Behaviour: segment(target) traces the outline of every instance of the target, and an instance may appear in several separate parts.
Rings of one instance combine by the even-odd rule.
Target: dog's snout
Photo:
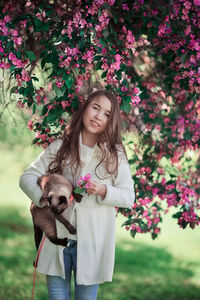
[[[67,199],[66,196],[62,196],[64,195],[60,196],[59,197],[59,204],[66,204],[67,203]]]

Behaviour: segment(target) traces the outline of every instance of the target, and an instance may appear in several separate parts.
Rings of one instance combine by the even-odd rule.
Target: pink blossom
[[[83,80],[84,80],[83,76],[79,75],[78,75],[76,79],[76,92],[79,92],[83,84]]]
[[[144,210],[143,215],[144,217],[148,216],[148,210]]]
[[[149,116],[152,120],[153,119],[157,116],[153,113],[150,113]]]
[[[70,106],[70,102],[68,101],[62,101],[61,104],[63,109],[65,110],[65,108]]]
[[[56,86],[58,87],[62,87],[63,83],[64,82],[58,81],[56,81]]]
[[[154,230],[154,233],[157,234],[160,232],[160,228],[156,227]]]
[[[28,73],[29,72],[23,69],[21,73],[22,77],[21,75],[22,80],[27,82],[31,80],[31,78]]]
[[[47,106],[48,110],[54,109],[53,108],[53,107],[50,103],[50,105],[48,105],[48,108]]]
[[[195,65],[196,63],[196,59],[194,55],[191,55],[190,58],[190,62],[194,63]]]
[[[104,63],[103,63],[102,67],[104,70],[108,70],[109,68],[108,64]]]
[[[45,134],[41,134],[41,136],[40,137],[42,141],[46,141],[47,139],[47,135]]]
[[[115,1],[116,0],[108,0],[108,4],[112,6],[114,5]]]
[[[138,94],[139,93],[139,89],[135,87],[134,86],[133,93]]]
[[[21,45],[22,43],[22,38],[20,37],[14,37],[13,40],[17,45]]]
[[[104,47],[101,51],[101,52],[104,56],[107,52],[107,49],[105,48]]]
[[[8,23],[11,21],[11,17],[7,15],[7,16],[4,17],[4,21]]]
[[[51,144],[55,139],[55,137],[49,137],[48,140],[49,144]]]
[[[122,58],[120,54],[116,54],[115,56],[115,60],[118,62],[120,62]]]
[[[10,32],[13,37],[17,37],[19,35],[17,30],[15,29],[10,29]]]
[[[132,97],[131,101],[133,105],[138,105],[139,104],[141,100],[139,96],[132,96]]]
[[[193,0],[194,5],[196,6],[200,6],[200,0]]]
[[[161,184],[164,185],[166,184],[166,179],[163,177],[161,181]]]
[[[159,188],[152,188],[152,192],[153,196],[156,196],[158,194],[159,190]]]
[[[126,92],[128,89],[124,86],[122,86],[121,89],[122,92]]]
[[[27,126],[27,127],[29,130],[33,130],[33,121],[29,120]]]
[[[41,137],[41,133],[37,131],[35,134],[35,138],[40,138]]]
[[[183,154],[179,151],[175,151],[175,152],[172,158],[171,159],[172,164],[179,163],[180,161],[180,159]]]
[[[128,11],[129,11],[129,9],[128,4],[124,3],[123,5],[122,3],[122,9]]]
[[[126,46],[128,49],[132,49],[134,45],[135,39],[135,38],[130,30],[127,31],[126,40]]]
[[[39,104],[41,100],[42,99],[40,95],[36,95],[37,104]]]
[[[82,58],[82,59],[86,60],[90,63],[94,62],[93,61],[94,51],[93,50],[89,50],[86,52],[87,53],[83,55]]]
[[[117,61],[113,63],[110,65],[110,68],[113,70],[119,70],[120,68],[121,62],[119,61]]]
[[[78,182],[78,185],[81,189],[82,187],[85,192],[88,188],[92,187],[91,186],[91,181],[90,183],[91,178],[91,174],[89,173],[88,173],[84,176],[80,176],[80,178]]]
[[[146,196],[143,200],[143,198],[139,198],[138,200],[141,205],[146,205],[148,204],[153,200],[147,197]]]

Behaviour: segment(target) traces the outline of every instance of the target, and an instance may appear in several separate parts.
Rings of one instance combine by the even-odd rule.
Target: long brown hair
[[[102,96],[106,96],[110,100],[111,104],[111,110],[107,126],[103,134],[98,138],[97,144],[101,151],[101,158],[98,164],[95,169],[95,174],[99,165],[103,162],[105,162],[106,170],[109,174],[116,174],[118,169],[118,155],[119,151],[123,152],[126,155],[122,142],[120,126],[120,110],[119,105],[116,98],[111,92],[105,90],[101,90],[93,93],[89,95],[87,99],[72,116],[69,124],[65,129],[62,138],[62,144],[60,148],[57,153],[55,160],[50,163],[48,172],[53,173],[62,173],[62,168],[64,164],[66,165],[68,160],[71,162],[67,164],[71,169],[72,174],[75,174],[80,167],[81,167],[81,163],[79,147],[79,139],[81,132],[83,128],[83,116],[88,106],[94,98]]]

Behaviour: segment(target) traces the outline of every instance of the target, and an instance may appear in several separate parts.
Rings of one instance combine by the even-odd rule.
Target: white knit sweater
[[[119,207],[130,208],[133,203],[135,197],[133,183],[128,163],[125,157],[120,157],[117,177],[107,174],[103,164],[100,165],[99,172],[107,177],[101,181],[95,174],[95,168],[99,162],[99,149],[97,144],[92,148],[82,145],[82,139],[80,134],[80,150],[82,165],[79,175],[73,178],[69,168],[64,168],[63,175],[70,180],[74,187],[76,186],[80,175],[91,174],[91,178],[107,186],[107,192],[104,200],[99,196],[92,194],[88,195],[84,195],[80,203],[73,203],[63,214],[68,220],[76,225],[77,229],[77,284],[82,284],[87,285],[101,283],[112,280],[114,264],[115,242],[115,222],[116,216],[115,207]],[[62,142],[61,140],[56,140],[45,149],[39,156],[25,171],[20,180],[20,187],[33,202],[40,207],[39,200],[42,195],[42,191],[37,184],[37,178],[46,173],[49,163],[53,160]],[[63,251],[64,247],[55,245],[46,238],[39,259],[37,269],[40,273],[65,277],[63,257]],[[69,237],[75,239],[60,222],[56,221],[57,229],[58,238]]]

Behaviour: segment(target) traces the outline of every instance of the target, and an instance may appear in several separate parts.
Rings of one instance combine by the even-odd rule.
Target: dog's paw
[[[76,201],[76,202],[80,203],[78,202],[81,202],[83,195],[79,194],[78,194],[73,191],[73,193],[72,194]]]
[[[68,246],[68,242],[69,242],[68,238],[64,238],[63,241],[63,246]]]
[[[68,229],[71,234],[76,234],[77,231],[76,230],[73,226],[69,226],[71,227]]]

